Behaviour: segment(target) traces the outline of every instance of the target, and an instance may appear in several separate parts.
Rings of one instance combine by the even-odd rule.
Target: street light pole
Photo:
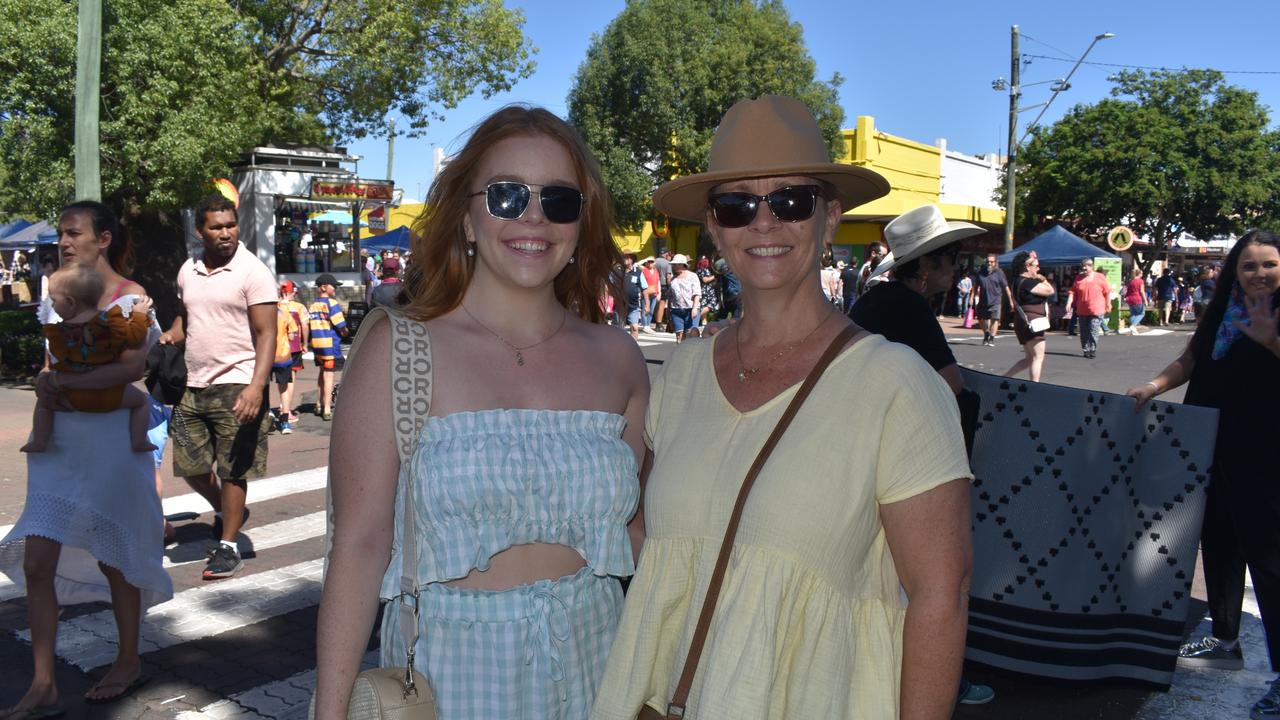
[[[1014,232],[1016,157],[1017,138],[1016,134],[1018,109],[1017,105],[1020,94],[1020,33],[1018,25],[1012,25],[1011,30],[1011,59],[1009,101],[1008,135],[1006,171],[1006,214],[1004,234],[1004,252],[1012,251]]]
[[[1010,101],[1006,174],[1006,213],[1004,247],[1005,252],[1012,251],[1016,205],[1015,188],[1017,148],[1039,121],[1058,94],[1070,88],[1069,80],[1098,42],[1115,36],[1108,32],[1095,36],[1088,47],[1075,63],[1071,70],[1064,78],[1053,81],[1053,93],[1046,102],[1026,107],[1019,108],[1017,104],[1021,94],[1019,41],[1020,37],[1019,27],[1015,24],[1011,29],[1011,75],[1009,87]],[[1017,135],[1017,115],[1021,112],[1040,107],[1040,112],[1027,127],[1021,139]],[[1003,79],[999,79],[992,84],[994,89],[1003,89]]]

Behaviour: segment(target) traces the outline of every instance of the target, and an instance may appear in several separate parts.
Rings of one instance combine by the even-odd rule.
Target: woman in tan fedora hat
[[[945,383],[910,349],[864,332],[825,300],[819,284],[819,260],[844,211],[887,194],[888,182],[870,170],[830,162],[827,146],[808,108],[793,98],[770,96],[741,102],[726,113],[712,143],[708,172],[667,182],[655,195],[656,208],[671,217],[704,223],[717,248],[740,280],[747,314],[708,342],[685,343],[676,350],[653,386],[646,423],[646,541],[592,715],[600,720],[631,720],[642,712],[690,719],[949,718],[954,706],[963,652],[970,557],[968,468],[955,402]],[[679,682],[738,493],[751,465],[811,370],[833,355],[749,489],[691,681]],[[707,463],[706,447],[716,448],[717,460]]]

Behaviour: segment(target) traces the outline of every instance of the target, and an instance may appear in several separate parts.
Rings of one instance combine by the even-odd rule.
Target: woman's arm
[[[334,514],[332,543],[317,624],[317,663],[316,720],[345,720],[350,692],[369,638],[379,603],[378,591],[390,557],[399,462],[391,413],[390,368],[390,330],[388,322],[377,322],[344,373],[341,395],[334,418],[330,447],[330,484]],[[400,638],[384,638],[384,642],[400,642]]]
[[[880,514],[895,567],[909,599],[903,631],[903,655],[900,686],[900,719],[905,720],[944,720],[952,717],[958,691],[967,626],[967,607],[972,567],[970,492],[968,481],[959,478],[902,501],[881,506]]]
[[[1190,344],[1182,354],[1174,361],[1167,366],[1153,379],[1128,390],[1125,394],[1138,400],[1136,410],[1141,410],[1145,404],[1156,396],[1181,385],[1189,380],[1195,364],[1191,351]]]
[[[615,358],[616,366],[623,369],[625,386],[632,387],[624,413],[626,425],[622,438],[630,447],[635,455],[639,469],[640,497],[635,514],[628,524],[634,559],[638,560],[645,535],[643,513],[643,491],[652,462],[652,454],[647,448],[644,441],[644,429],[650,393],[650,385],[646,360],[639,348],[629,337],[624,335],[614,341],[620,356]]]
[[[1056,291],[1050,283],[1042,279],[1030,292],[1039,297],[1047,298],[1055,295]]]

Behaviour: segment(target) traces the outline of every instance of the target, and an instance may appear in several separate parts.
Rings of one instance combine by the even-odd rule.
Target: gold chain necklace
[[[568,311],[564,310],[560,325],[547,337],[532,344],[521,347],[512,344],[477,318],[463,304],[459,304],[463,311],[478,325],[496,338],[502,343],[515,352],[515,358],[517,366],[525,366],[525,361],[522,351],[528,350],[548,342],[563,328],[567,321]]]
[[[748,368],[745,364],[741,351],[740,334],[741,324],[735,330],[735,348],[741,369],[737,376],[738,381],[745,383],[763,369],[768,367],[785,355],[806,342],[811,337],[836,313],[832,310],[807,334],[800,340],[785,347],[762,364],[753,368]]]

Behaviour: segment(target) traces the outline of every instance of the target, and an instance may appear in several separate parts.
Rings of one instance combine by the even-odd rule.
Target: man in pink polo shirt
[[[1084,259],[1081,265],[1081,272],[1077,277],[1070,290],[1068,301],[1078,319],[1080,340],[1084,357],[1093,359],[1096,355],[1097,337],[1104,332],[1103,321],[1110,307],[1110,288],[1105,276],[1094,271],[1093,259]]]
[[[215,513],[214,533],[220,543],[211,554],[202,575],[205,580],[231,577],[242,565],[235,539],[249,512],[245,506],[248,477],[261,477],[266,470],[268,419],[267,389],[276,343],[276,284],[271,271],[240,242],[236,206],[219,194],[204,198],[195,208],[196,229],[203,243],[203,256],[183,263],[176,282],[184,308],[168,332],[161,336],[160,343],[184,343],[188,374],[187,389],[169,424],[174,450],[173,470],[210,503]]]

